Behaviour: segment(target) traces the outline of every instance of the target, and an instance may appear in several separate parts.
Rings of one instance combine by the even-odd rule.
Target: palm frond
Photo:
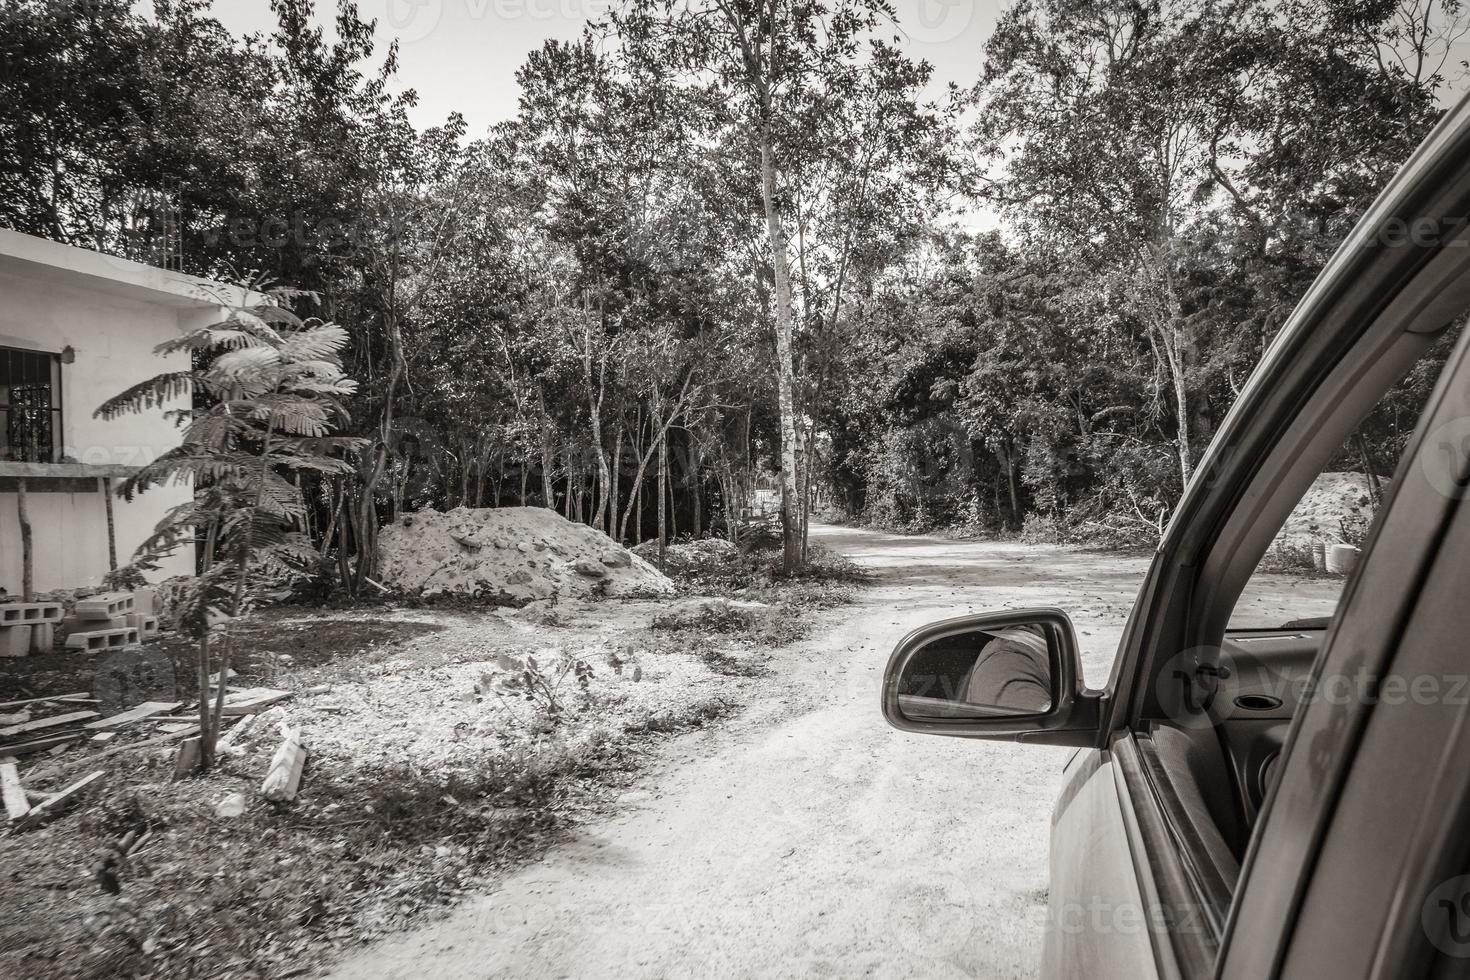
[[[94,418],[110,421],[127,414],[134,414],[162,407],[179,399],[189,397],[198,376],[192,369],[164,373],[132,386],[121,393],[106,400],[94,412]]]

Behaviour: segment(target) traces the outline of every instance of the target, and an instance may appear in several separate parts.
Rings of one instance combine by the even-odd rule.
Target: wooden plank
[[[81,737],[79,733],[74,732],[65,734],[51,736],[26,742],[9,744],[0,748],[7,756],[19,756],[38,751],[46,750],[75,740]]]
[[[176,753],[173,779],[177,780],[188,777],[194,774],[199,765],[201,750],[201,738],[197,736],[183,738]]]
[[[70,694],[40,697],[0,703],[0,710],[14,708],[44,702],[55,702],[62,703],[81,702],[96,703],[96,699],[92,699],[89,692],[83,691]]]
[[[3,801],[9,821],[17,821],[29,811],[30,805],[20,780],[16,760],[12,757],[0,758],[0,795],[3,795]]]
[[[98,717],[99,712],[91,711],[79,711],[56,716],[50,718],[35,720],[22,724],[0,729],[0,737],[9,737],[34,731],[66,724],[71,724]]]
[[[237,694],[227,694],[222,713],[222,718],[232,718],[259,713],[268,707],[294,696],[294,692],[265,688],[251,688]],[[170,722],[180,721],[196,724],[202,723],[199,715],[173,715],[163,714],[153,716],[153,721]]]
[[[106,773],[102,770],[97,770],[77,781],[42,803],[32,808],[17,824],[18,829],[28,829],[39,825],[57,814],[69,804],[77,801],[81,795],[105,781]]]
[[[224,716],[258,713],[265,708],[295,696],[293,691],[257,687],[248,689],[234,694],[227,694],[225,705]]]
[[[307,753],[303,742],[301,729],[282,725],[283,741],[276,752],[260,790],[265,799],[276,802],[288,802],[294,800],[297,794]]]
[[[174,711],[180,708],[184,702],[147,701],[122,713],[86,723],[83,727],[96,730],[117,728],[144,720],[156,714]]]
[[[217,750],[228,749],[252,728],[259,716],[254,714],[245,716],[218,739]]]
[[[179,731],[156,736],[139,741],[112,747],[98,753],[96,757],[100,759],[121,752],[149,747],[162,744],[199,733],[198,725],[191,725]],[[10,747],[6,747],[5,751],[11,751]]]

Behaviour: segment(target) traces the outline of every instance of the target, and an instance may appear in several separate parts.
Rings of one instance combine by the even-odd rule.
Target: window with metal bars
[[[0,460],[49,463],[59,461],[62,428],[60,376],[61,364],[59,355],[34,351],[0,347]]]

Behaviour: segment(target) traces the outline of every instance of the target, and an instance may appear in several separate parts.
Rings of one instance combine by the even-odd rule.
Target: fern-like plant
[[[339,400],[355,391],[356,383],[345,376],[339,356],[349,337],[339,325],[296,316],[288,306],[304,293],[257,281],[245,284],[241,303],[223,302],[229,313],[224,320],[189,332],[154,348],[161,355],[189,352],[192,368],[162,373],[109,399],[94,414],[105,419],[162,408],[182,429],[181,442],[126,479],[117,489],[126,498],[163,484],[184,482],[193,486],[193,499],[170,510],[133,556],[131,570],[157,570],[159,560],[185,546],[198,549],[197,574],[177,591],[171,614],[175,628],[196,642],[201,729],[200,769],[212,766],[234,638],[230,625],[260,597],[254,582],[314,564],[320,559],[304,531],[306,506],[298,486],[286,476],[306,470],[329,474],[353,472],[346,457],[363,443],[360,439],[330,435],[346,414]],[[211,706],[208,676],[215,670],[221,679]],[[182,396],[192,398],[189,408],[166,408]]]

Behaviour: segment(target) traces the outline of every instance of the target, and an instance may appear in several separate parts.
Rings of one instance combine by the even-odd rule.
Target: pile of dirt
[[[1346,537],[1361,535],[1371,521],[1374,510],[1367,476],[1354,472],[1326,472],[1319,475],[1293,510],[1276,539],[1276,545],[1309,546],[1312,541],[1320,540],[1328,543],[1341,542]],[[1388,479],[1380,477],[1380,483],[1387,491]],[[1355,540],[1346,543],[1359,543]]]
[[[378,566],[384,586],[411,594],[433,595],[449,593],[500,595],[517,602],[561,596],[599,594],[616,597],[669,595],[676,587],[666,576],[595,528],[566,520],[552,510],[534,507],[518,507],[474,509],[461,507],[445,512],[427,510],[409,514],[380,532]]]

